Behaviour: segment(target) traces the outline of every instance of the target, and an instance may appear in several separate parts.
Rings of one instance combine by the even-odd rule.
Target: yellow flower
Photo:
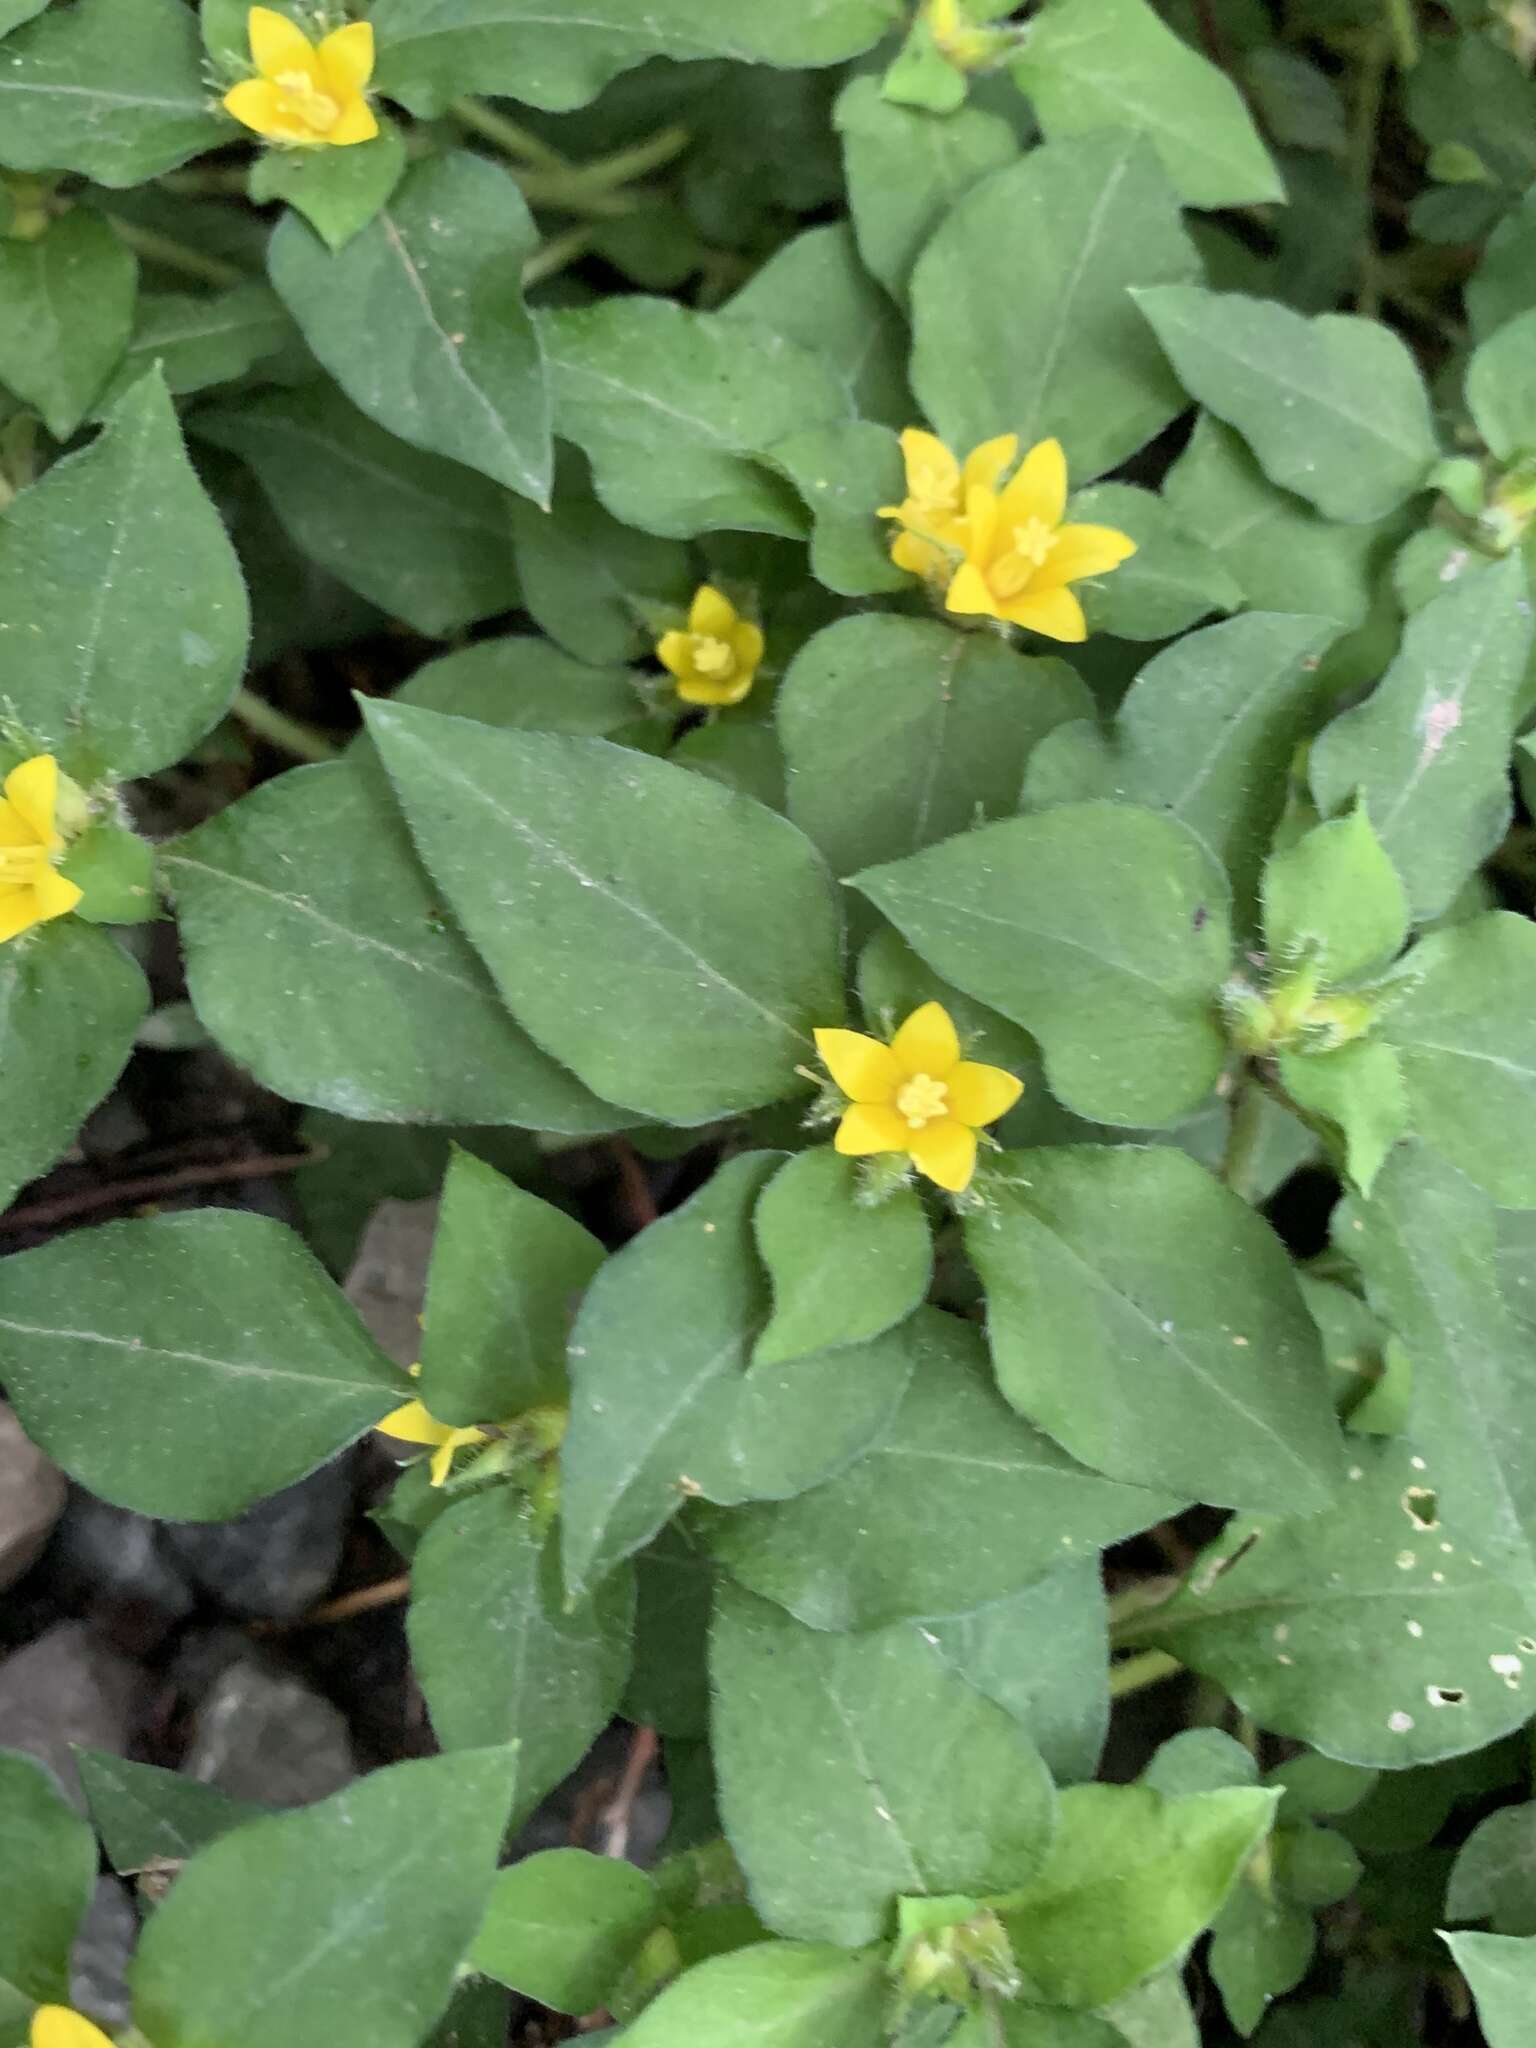
[[[759,627],[741,619],[734,606],[720,591],[707,584],[699,588],[691,605],[687,630],[667,631],[656,645],[656,656],[676,679],[677,695],[690,704],[713,706],[741,703],[751,689],[764,652],[764,637]]]
[[[82,889],[56,872],[56,865],[65,850],[65,839],[59,828],[59,807],[79,807],[83,813],[83,800],[73,784],[61,776],[53,756],[40,754],[17,767],[6,777],[0,807],[0,943],[73,910],[81,900]]]
[[[73,2010],[55,2005],[45,2005],[37,2008],[31,2016],[30,2048],[114,2048],[110,2038],[92,2023]]]
[[[1017,435],[1002,435],[977,447],[962,465],[948,447],[932,433],[912,427],[900,436],[906,471],[906,496],[901,504],[881,507],[878,516],[897,520],[903,529],[891,544],[891,560],[903,570],[937,582],[948,583],[966,540],[965,506],[971,489],[993,486],[1018,455]]]
[[[835,1150],[846,1156],[905,1152],[923,1174],[950,1192],[963,1192],[974,1175],[978,1130],[1005,1114],[1023,1094],[1023,1083],[1002,1069],[964,1060],[953,1021],[940,1003],[932,1000],[908,1017],[889,1044],[844,1028],[815,1031],[817,1050],[836,1084],[850,1100],[835,1135]]]
[[[1000,491],[980,484],[967,491],[963,562],[949,586],[945,605],[952,614],[990,616],[1065,643],[1087,639],[1086,620],[1071,583],[1108,573],[1136,551],[1136,543],[1115,529],[1085,524],[1063,524],[1067,498],[1067,469],[1060,443],[1051,438],[1032,447],[1010,482]]]
[[[959,0],[927,0],[927,21],[936,46],[951,63],[965,71],[985,66],[996,54],[1002,39],[995,30],[990,32],[971,23],[964,14]]]
[[[325,36],[316,47],[294,22],[272,9],[255,5],[247,15],[251,59],[259,75],[235,86],[224,96],[223,107],[239,122],[271,141],[300,146],[343,146],[369,141],[379,134],[379,125],[364,93],[374,70],[375,50],[373,26],[366,22],[351,23]]]
[[[408,1402],[390,1413],[377,1426],[381,1432],[399,1441],[433,1449],[430,1464],[432,1486],[441,1487],[449,1477],[455,1455],[459,1449],[489,1442],[490,1438],[484,1430],[474,1427],[455,1428],[437,1421],[419,1399]],[[421,1368],[419,1363],[411,1367],[411,1375],[418,1378]]]

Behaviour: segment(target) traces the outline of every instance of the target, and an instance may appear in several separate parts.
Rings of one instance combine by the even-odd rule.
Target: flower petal
[[[17,937],[40,922],[33,890],[29,887],[0,885],[0,945]]]
[[[345,99],[361,93],[371,80],[375,62],[375,37],[371,22],[360,21],[338,28],[323,39],[318,48],[320,64],[332,91],[338,98]]]
[[[974,1173],[977,1153],[977,1141],[974,1131],[954,1117],[944,1117],[908,1134],[911,1157],[921,1173],[950,1192],[959,1193],[967,1187]]]
[[[912,1013],[895,1034],[890,1049],[904,1077],[924,1073],[936,1080],[944,1080],[960,1059],[960,1046],[955,1027],[946,1009],[938,1001],[930,1001]]]
[[[1087,524],[1071,524],[1060,529],[1055,545],[1033,579],[1032,592],[1058,588],[1074,581],[1105,574],[1137,552],[1137,544],[1118,530]]]
[[[1002,519],[1009,528],[1024,525],[1032,518],[1053,529],[1061,523],[1066,507],[1068,479],[1065,457],[1060,442],[1052,438],[1036,444],[1026,455],[1002,496]]]
[[[687,680],[693,676],[693,636],[687,632],[675,630],[664,634],[655,647],[656,658],[679,680]]]
[[[967,497],[971,488],[979,487],[995,491],[1002,473],[1016,460],[1018,452],[1018,435],[1004,434],[980,444],[965,461],[962,476],[964,493]]]
[[[83,890],[75,883],[67,879],[47,864],[41,866],[32,886],[32,890],[38,922],[48,921],[72,912],[82,900]]]
[[[737,674],[726,681],[694,673],[677,681],[677,696],[686,703],[711,707],[727,706],[742,701],[750,691],[752,678]]]
[[[334,146],[344,146],[364,143],[375,139],[380,132],[378,121],[373,109],[366,100],[359,96],[350,100],[344,107],[337,121],[323,140]]]
[[[270,140],[312,144],[316,139],[312,130],[285,109],[279,89],[267,79],[251,79],[238,84],[225,94],[222,103],[225,111],[247,128]]]
[[[1041,591],[1032,588],[1028,593],[1002,607],[1000,615],[1009,622],[1062,642],[1081,642],[1087,640],[1087,626],[1080,602],[1070,590],[1063,588]]]
[[[39,843],[36,835],[19,811],[0,797],[0,848],[37,848]]]
[[[54,2005],[43,2005],[32,2013],[30,2036],[31,2048],[113,2048],[110,2038],[83,2016],[69,2009]]]
[[[964,542],[967,558],[973,562],[982,563],[989,561],[998,542],[1001,522],[1002,502],[995,492],[978,486],[966,492]]]
[[[834,1149],[843,1156],[863,1156],[879,1153],[908,1151],[908,1140],[914,1135],[905,1120],[890,1106],[864,1103],[851,1106],[845,1113],[835,1134]]]
[[[729,638],[738,666],[745,674],[746,680],[743,695],[750,686],[765,651],[765,637],[760,627],[750,621],[742,621],[733,630]]]
[[[893,541],[890,551],[891,560],[900,569],[924,578],[941,573],[947,566],[949,560],[942,547],[933,541],[909,532],[903,532]]]
[[[908,493],[926,503],[949,502],[958,506],[961,486],[961,468],[956,458],[943,441],[929,431],[910,427],[899,436],[905,464]]]
[[[55,822],[59,780],[58,766],[54,757],[46,754],[33,757],[16,768],[5,778],[4,796],[37,843],[51,847],[59,843]]]
[[[956,573],[948,588],[945,601],[947,610],[958,615],[976,615],[1000,618],[1003,614],[981,570],[968,561]]]
[[[981,1063],[962,1061],[949,1074],[947,1081],[950,1111],[955,1118],[974,1129],[987,1126],[1008,1112],[1022,1096],[1024,1083],[1005,1070]]]
[[[435,1446],[441,1445],[452,1432],[449,1426],[438,1422],[420,1400],[412,1400],[393,1411],[375,1426],[382,1433],[408,1444]]]
[[[904,1075],[890,1047],[870,1036],[845,1029],[817,1029],[814,1034],[817,1051],[834,1082],[853,1103],[889,1104]]]
[[[270,8],[253,6],[248,15],[248,33],[251,58],[258,71],[269,79],[281,72],[301,70],[318,84],[315,48],[304,31],[284,15]]]
[[[699,587],[692,602],[689,617],[689,628],[693,634],[727,639],[738,621],[738,613],[729,600],[716,587],[706,584]]]

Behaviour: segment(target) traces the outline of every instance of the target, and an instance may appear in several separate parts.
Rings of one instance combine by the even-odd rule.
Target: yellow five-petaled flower
[[[55,2005],[43,2005],[34,2010],[30,2026],[30,2048],[114,2048],[110,2038],[91,2022],[73,2010]]]
[[[293,21],[272,9],[256,6],[248,14],[250,56],[258,75],[236,85],[224,96],[223,107],[239,122],[271,141],[304,147],[353,145],[371,140],[380,133],[378,123],[365,95],[374,70],[375,46],[372,24],[357,21],[332,31],[316,45]]]
[[[455,1427],[439,1422],[418,1398],[404,1404],[385,1417],[377,1426],[381,1432],[396,1440],[431,1449],[430,1471],[432,1486],[441,1487],[450,1475],[454,1458],[459,1449],[486,1443],[491,1440],[486,1431],[477,1427]],[[411,1366],[412,1377],[419,1376],[421,1368],[418,1364]]]
[[[721,706],[739,703],[749,694],[764,653],[764,635],[757,625],[741,618],[734,605],[718,589],[706,584],[698,588],[689,611],[687,630],[667,631],[656,644],[656,656],[675,679],[678,697],[693,705]]]
[[[910,1014],[889,1044],[845,1028],[815,1031],[817,1049],[833,1080],[849,1099],[835,1136],[835,1149],[843,1155],[907,1154],[921,1173],[950,1192],[963,1192],[974,1175],[978,1145],[977,1132],[1006,1113],[1022,1095],[1023,1083],[1002,1069],[963,1059],[955,1025],[943,1005],[933,1000]]]
[[[1068,487],[1066,460],[1059,442],[1049,438],[1030,449],[1007,484],[1001,480],[1018,455],[1018,437],[1008,434],[983,443],[961,464],[941,440],[918,428],[901,436],[907,476],[907,496],[900,505],[881,508],[880,516],[895,519],[901,528],[891,544],[892,560],[943,589],[946,609],[957,615],[988,616],[1062,642],[1081,642],[1088,636],[1085,616],[1071,584],[1108,573],[1137,551],[1135,542],[1114,528],[1065,521]]]
[[[0,802],[0,944],[39,924],[67,914],[81,902],[82,889],[57,872],[57,863],[67,849],[59,818],[61,798],[83,810],[83,798],[73,784],[61,777],[55,758],[40,754],[21,764],[4,779],[4,797]]]

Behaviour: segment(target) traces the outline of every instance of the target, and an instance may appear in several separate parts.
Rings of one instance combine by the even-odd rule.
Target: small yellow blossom
[[[1116,529],[1086,524],[1063,524],[1067,500],[1067,467],[1059,441],[1050,438],[1033,447],[1002,491],[981,484],[967,490],[963,559],[948,588],[945,607],[954,614],[989,616],[1065,643],[1086,640],[1087,622],[1071,583],[1108,573],[1136,551],[1136,543]]]
[[[434,1487],[441,1487],[449,1477],[455,1455],[459,1449],[483,1444],[491,1440],[486,1431],[475,1427],[454,1427],[438,1422],[418,1398],[404,1404],[385,1417],[377,1426],[380,1432],[405,1443],[431,1448],[431,1482]],[[419,1363],[411,1367],[412,1377],[419,1377],[421,1368]]]
[[[707,584],[699,588],[690,607],[687,630],[667,631],[656,645],[656,656],[676,680],[677,695],[690,704],[711,706],[735,705],[750,693],[766,645],[760,627],[741,618],[732,603],[718,590]]]
[[[976,26],[965,15],[960,0],[927,0],[926,19],[936,47],[957,68],[968,71],[980,68],[992,61],[1004,39],[997,32]]]
[[[60,809],[79,808],[83,825],[83,799],[73,784],[61,777],[55,758],[41,754],[21,764],[6,777],[0,807],[0,944],[36,926],[71,912],[81,900],[82,890],[55,870],[67,843],[60,829]]]
[[[975,1171],[978,1130],[1004,1115],[1019,1100],[1024,1084],[1002,1069],[963,1060],[955,1026],[942,1004],[932,1001],[919,1008],[903,1022],[890,1044],[844,1028],[815,1031],[817,1050],[836,1084],[850,1100],[835,1135],[835,1150],[846,1157],[895,1152],[908,1155],[921,1173],[952,1193],[966,1189]]]
[[[37,2008],[32,2015],[30,2033],[30,2048],[113,2048],[110,2037],[84,2017],[70,2009],[55,2005],[45,2005]]]
[[[379,134],[378,122],[365,96],[375,63],[374,31],[367,21],[339,27],[315,45],[293,21],[272,9],[255,5],[247,15],[251,59],[259,75],[234,86],[223,98],[224,109],[242,124],[270,141],[299,146],[345,146],[369,141]]]
[[[906,496],[902,503],[879,508],[879,517],[897,520],[902,529],[891,544],[891,560],[905,571],[947,586],[966,539],[965,505],[971,489],[995,487],[1002,474],[1017,459],[1017,435],[1005,435],[986,442],[972,452],[963,465],[943,442],[926,430],[910,428],[900,436],[906,471]]]

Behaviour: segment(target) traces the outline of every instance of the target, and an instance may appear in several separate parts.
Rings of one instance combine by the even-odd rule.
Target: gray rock
[[[132,2013],[126,1973],[138,1936],[139,1918],[126,1889],[112,1877],[101,1877],[76,1938],[71,1958],[70,2003],[107,2027],[126,2026]]]
[[[385,1200],[369,1222],[344,1289],[376,1341],[399,1364],[407,1367],[419,1357],[420,1319],[425,1299],[427,1271],[439,1204],[436,1197],[413,1201]]]
[[[138,1666],[102,1638],[87,1622],[62,1622],[0,1663],[0,1747],[19,1749],[41,1760],[53,1773],[68,1797],[83,1811],[85,1803],[71,1753],[72,1744],[126,1754],[147,1701],[148,1680]]]
[[[196,1713],[191,1744],[181,1766],[186,1775],[234,1796],[282,1808],[306,1804],[340,1790],[358,1774],[347,1722],[339,1711],[300,1679],[253,1653],[229,1665],[216,1677]]]
[[[171,1561],[203,1592],[232,1614],[252,1618],[293,1619],[324,1598],[336,1576],[353,1500],[354,1460],[345,1456],[227,1523],[163,1525],[160,1538]]]
[[[76,1489],[59,1527],[50,1560],[60,1594],[72,1604],[94,1611],[128,1607],[146,1609],[168,1625],[188,1616],[196,1602],[193,1589],[166,1547],[160,1523],[111,1505]]]
[[[0,1402],[0,1591],[14,1584],[37,1560],[65,1506],[68,1485],[60,1472],[26,1436],[12,1408]]]

